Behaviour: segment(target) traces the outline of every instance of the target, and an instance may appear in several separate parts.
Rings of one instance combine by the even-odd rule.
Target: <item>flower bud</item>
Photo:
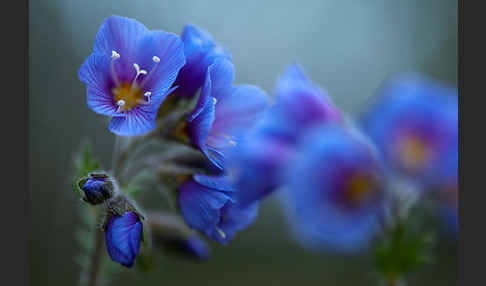
[[[84,194],[83,200],[93,205],[101,204],[106,200],[112,197],[114,193],[114,188],[113,179],[104,173],[91,173],[86,177],[82,178],[78,183],[79,188],[83,190]]]
[[[108,222],[105,229],[105,237],[106,247],[110,257],[114,261],[119,263],[124,266],[129,268],[132,267],[139,252],[140,248],[140,241],[143,240],[143,226],[137,213],[133,211],[129,211],[121,215],[112,215],[108,218]]]

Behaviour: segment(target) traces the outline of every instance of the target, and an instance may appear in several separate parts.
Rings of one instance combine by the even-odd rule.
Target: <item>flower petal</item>
[[[206,141],[208,137],[211,127],[214,121],[215,111],[215,102],[213,97],[210,96],[206,98],[205,105],[197,117],[190,121],[188,121],[188,128],[192,144],[201,150],[212,163],[218,169],[222,170],[223,168],[219,162],[209,154],[208,150],[206,147]]]
[[[196,182],[205,187],[220,191],[227,192],[235,192],[235,190],[232,184],[232,181],[226,176],[211,176],[201,175],[195,174],[193,177]]]
[[[261,117],[267,105],[267,97],[265,92],[258,87],[250,85],[238,85],[233,87],[230,93],[216,103],[215,119],[209,135],[212,139],[217,139],[221,137],[233,137],[242,131],[246,131],[252,127]],[[218,148],[218,144],[214,144],[208,143],[208,145],[214,148]],[[223,141],[228,141],[228,138],[223,138]]]
[[[117,108],[114,102],[110,89],[110,58],[100,53],[93,53],[84,62],[78,72],[79,79],[87,86],[87,104],[92,110],[100,114],[110,116],[117,116],[116,110]]]
[[[133,212],[127,212],[122,216],[112,216],[106,229],[105,238],[107,250],[112,260],[121,264],[127,267],[132,267],[139,252],[140,243],[142,236],[142,231],[143,227],[137,215]]]
[[[207,68],[218,58],[223,58],[231,60],[231,55],[227,49],[216,44],[210,34],[202,29],[192,25],[186,25],[183,30],[181,37],[184,44],[184,51],[187,61],[186,65],[181,70],[175,84],[181,87],[177,92],[178,95],[185,96],[191,96],[195,95],[197,91],[203,84],[205,80]]]
[[[219,221],[221,216],[220,212],[221,208],[231,199],[223,192],[216,191],[201,185],[191,179],[180,186],[179,191],[178,203],[185,221],[192,228],[203,231],[214,228]]]
[[[236,194],[238,203],[242,205],[247,205],[257,201],[267,196],[283,183],[283,174],[285,166],[287,166],[294,153],[293,149],[288,146],[283,142],[253,135],[255,136],[248,138],[229,153],[228,158],[228,169],[232,169],[235,187],[239,190]]]
[[[152,92],[151,100],[158,109],[160,104],[168,93],[169,88],[171,88],[180,70],[185,65],[184,47],[183,43],[177,35],[161,31],[151,31],[148,35],[141,40],[140,44],[137,48],[136,61],[142,68],[146,69],[148,73],[147,77],[142,76],[143,87],[144,91],[148,91]],[[153,59],[154,55],[158,57],[160,61],[157,64]]]
[[[156,117],[156,111],[146,110],[141,107],[138,107],[126,112],[124,117],[113,117],[110,122],[109,128],[112,133],[122,136],[132,136],[141,135],[155,129],[156,125],[155,121]]]
[[[208,67],[206,74],[205,82],[196,106],[193,112],[189,118],[189,120],[193,120],[202,110],[209,96],[216,98],[216,103],[223,98],[227,94],[231,94],[232,83],[234,79],[234,69],[232,64],[228,61],[224,59],[217,59],[213,64]]]
[[[228,244],[233,238],[237,231],[242,230],[246,228],[254,222],[258,214],[258,204],[256,203],[244,207],[237,204],[229,203],[222,210],[223,216],[222,214],[221,220],[218,224],[218,228],[209,230],[206,233],[211,239],[224,245]],[[221,232],[224,233],[224,236],[221,235]]]
[[[119,16],[111,16],[104,20],[96,36],[93,52],[111,56],[113,50],[120,54],[121,58],[126,59],[130,62],[135,62],[136,56],[140,42],[150,31],[141,23],[134,19]]]
[[[283,75],[278,80],[275,90],[275,95],[277,98],[277,103],[275,111],[281,115],[280,120],[285,120],[283,124],[291,126],[288,128],[303,130],[319,124],[325,124],[329,122],[337,121],[341,119],[340,113],[324,90],[310,81],[299,66],[295,65],[289,67]]]

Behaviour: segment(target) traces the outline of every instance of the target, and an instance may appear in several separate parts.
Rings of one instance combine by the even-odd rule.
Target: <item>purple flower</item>
[[[224,176],[214,176],[194,175],[192,179],[182,184],[179,189],[179,193],[178,202],[183,216],[187,224],[192,228],[204,232],[211,239],[215,241],[226,245],[234,236],[236,232],[244,229],[254,222],[257,215],[258,209],[257,203],[250,206],[240,206],[233,197],[237,190],[233,188],[229,179]]]
[[[391,170],[428,188],[440,184],[449,177],[450,170],[457,173],[458,143],[458,118],[457,89],[448,86],[428,78],[416,75],[403,75],[395,78],[384,85],[379,96],[366,112],[362,119],[363,130],[375,141]]]
[[[250,204],[268,195],[281,185],[285,176],[283,169],[296,152],[296,147],[303,136],[313,129],[332,123],[341,122],[343,118],[340,111],[335,107],[331,100],[322,89],[311,82],[305,75],[300,67],[292,64],[278,80],[275,90],[276,104],[266,111],[262,119],[246,137],[244,141],[229,155],[231,167],[235,173],[235,185],[243,191],[238,193],[238,201],[243,204]]]
[[[184,28],[181,37],[184,44],[184,51],[186,59],[186,64],[180,71],[177,77],[175,84],[178,88],[176,92],[177,96],[191,97],[195,95],[198,90],[202,87],[205,81],[207,68],[218,58],[222,58],[231,61],[231,55],[229,51],[216,43],[208,32],[193,25],[188,24]]]
[[[133,266],[135,260],[139,252],[140,242],[142,239],[143,226],[137,214],[132,211],[127,211],[122,216],[112,215],[105,229],[105,238],[107,251],[112,260],[119,263],[124,266],[129,268]]]
[[[303,246],[316,250],[325,249],[333,249],[339,251],[356,251],[366,247],[378,230],[378,217],[381,211],[383,194],[382,187],[382,167],[376,151],[368,140],[354,130],[340,126],[328,126],[314,131],[301,143],[302,152],[289,163],[287,174],[288,181],[283,193],[285,205],[296,236]]]
[[[202,151],[208,158],[216,168],[222,170],[225,163],[225,156],[226,152],[236,146],[241,138],[241,133],[253,127],[263,113],[267,105],[267,98],[265,92],[256,86],[248,85],[232,85],[234,78],[234,69],[232,64],[228,61],[224,59],[217,59],[207,70],[205,82],[195,109],[188,119],[187,124],[190,139],[193,145]]]
[[[143,134],[155,128],[155,121],[157,112],[161,104],[169,93],[180,69],[185,63],[183,44],[177,35],[161,31],[150,31],[144,25],[133,19],[116,16],[111,16],[105,20],[97,34],[92,54],[88,57],[79,70],[79,78],[87,87],[87,104],[94,111],[100,114],[112,117],[109,127],[110,131],[118,135],[130,136]]]

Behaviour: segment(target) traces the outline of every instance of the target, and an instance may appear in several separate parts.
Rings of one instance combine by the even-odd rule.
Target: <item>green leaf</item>
[[[433,232],[422,230],[410,221],[411,220],[399,222],[394,226],[383,233],[383,235],[378,241],[374,249],[374,258],[377,269],[384,278],[389,281],[394,281],[403,277],[409,273],[416,270],[424,264],[431,261],[431,251],[435,241]]]
[[[79,150],[75,155],[74,162],[73,161],[74,168],[74,172],[72,182],[72,187],[75,192],[82,197],[84,193],[80,189],[78,185],[79,180],[83,177],[87,175],[91,172],[99,169],[100,167],[99,161],[92,155],[91,146],[90,142],[83,142]]]

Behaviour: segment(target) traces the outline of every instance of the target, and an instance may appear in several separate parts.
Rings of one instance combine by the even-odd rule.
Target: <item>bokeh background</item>
[[[70,185],[72,156],[82,139],[89,137],[94,144],[96,154],[105,166],[110,164],[114,136],[108,131],[106,121],[88,109],[84,87],[77,77],[78,68],[91,51],[95,35],[104,18],[113,14],[136,18],[150,28],[180,33],[185,22],[201,26],[232,51],[236,72],[236,82],[256,84],[271,93],[276,78],[290,62],[299,62],[311,79],[325,88],[338,106],[353,115],[371,98],[382,81],[397,72],[417,71],[457,86],[457,0],[312,0],[307,1],[259,0],[234,1],[100,0],[69,1],[63,0],[31,0],[30,4],[29,97],[31,222],[31,285],[74,285],[78,284],[79,268],[72,259],[78,249],[74,231],[80,222],[77,209],[81,206]],[[275,198],[271,198],[262,204],[257,222],[249,229],[238,234],[235,240],[225,247],[213,244],[212,258],[206,263],[196,263],[178,259],[166,261],[157,272],[142,279],[129,271],[123,271],[114,278],[113,285],[258,285],[377,285],[368,257],[310,253],[301,249],[293,242]],[[433,262],[410,277],[410,285],[457,285],[457,241],[442,234]]]

